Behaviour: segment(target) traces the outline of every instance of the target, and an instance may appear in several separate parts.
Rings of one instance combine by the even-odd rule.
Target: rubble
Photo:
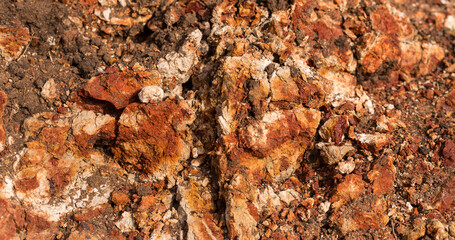
[[[455,161],[454,123],[455,99],[453,5],[448,2],[390,0],[320,1],[309,0],[283,1],[211,1],[205,0],[167,1],[94,0],[24,1],[4,0],[0,7],[0,239],[339,239],[415,239],[426,238],[443,239],[454,237],[455,179],[452,175]]]

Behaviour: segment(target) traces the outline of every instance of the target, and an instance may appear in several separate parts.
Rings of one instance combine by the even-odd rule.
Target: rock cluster
[[[424,35],[427,27],[417,24],[418,18],[434,21],[446,32],[453,31],[453,15],[440,12],[441,16],[416,10],[419,14],[413,18],[406,14],[406,0],[302,1],[172,1],[144,3],[125,0],[62,0],[54,5],[69,7],[71,13],[63,22],[74,31],[56,41],[49,37],[46,45],[59,46],[48,51],[51,61],[64,66],[75,65],[80,78],[65,82],[50,77],[39,86],[40,102],[48,104],[49,110],[32,114],[15,126],[11,119],[16,105],[7,105],[10,92],[0,90],[0,157],[5,159],[0,171],[0,239],[249,239],[356,238],[418,239],[424,237],[443,239],[455,236],[455,179],[450,173],[455,165],[455,146],[453,134],[455,105],[454,74],[454,53],[448,51],[448,44]],[[35,65],[34,54],[26,53],[29,43],[34,51],[39,48],[28,28],[0,26],[1,71],[5,71],[25,53],[23,60]],[[424,108],[428,116],[416,116],[402,112],[416,106],[399,105],[401,100],[411,104],[409,92],[431,101],[432,108],[442,111],[441,115]],[[72,52],[67,41],[78,43],[85,59],[100,58],[103,62],[99,68],[89,66],[75,53],[70,62],[62,51]],[[7,80],[0,73],[0,82],[6,86],[17,84]],[[434,74],[441,71],[443,63],[446,75],[437,80]],[[444,94],[436,88],[439,84],[446,87]],[[406,132],[421,130],[415,137]],[[93,45],[81,44],[89,38]],[[449,119],[444,127],[441,119]],[[435,80],[422,83],[427,77]]]

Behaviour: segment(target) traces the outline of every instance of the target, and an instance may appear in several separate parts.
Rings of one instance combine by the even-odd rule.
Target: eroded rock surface
[[[325,238],[367,239],[416,239],[423,238],[446,239],[454,236],[455,188],[455,147],[453,115],[455,111],[454,5],[448,1],[429,2],[400,0],[380,1],[361,0],[349,1],[274,1],[131,1],[127,0],[21,1],[5,0],[0,8],[0,239],[302,239]]]

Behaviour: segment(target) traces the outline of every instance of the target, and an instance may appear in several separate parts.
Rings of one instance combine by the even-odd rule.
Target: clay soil
[[[0,239],[354,239],[455,239],[455,29],[446,22],[455,17],[455,7],[452,1],[412,1],[408,0],[360,1],[355,8],[341,1],[302,4],[301,26],[313,25],[309,19],[319,19],[315,28],[297,27],[294,14],[299,2],[280,0],[258,1],[234,1],[230,10],[218,10],[228,6],[227,1],[67,0],[1,0],[0,5],[0,26],[13,35],[21,29],[28,31],[19,49],[8,56],[4,49],[0,59],[0,90],[7,94],[3,115],[5,149],[0,154],[0,225]],[[268,101],[260,99],[261,83],[253,79],[253,73],[231,72],[230,57],[243,57],[250,50],[270,55],[270,64],[258,72],[271,80],[280,67],[289,66],[291,79],[305,79],[307,85],[282,85],[280,95],[274,93],[273,80]],[[374,44],[366,36],[371,33],[394,40],[402,53],[404,44],[418,42],[422,57],[406,66],[403,54],[387,53],[382,58],[383,50],[395,45],[382,45],[374,54],[377,67],[365,59]],[[338,87],[328,88],[324,85],[331,81],[326,71],[352,75],[353,95],[339,105],[328,95]],[[387,21],[389,15],[379,16],[386,29],[375,28],[374,16],[383,5],[392,17],[402,16],[413,30],[412,37],[387,32],[394,20]],[[288,121],[271,127],[265,145],[248,135],[264,122],[268,112],[279,111]],[[146,85],[159,85],[165,96],[155,103],[142,103],[137,92]],[[192,57],[191,67],[185,68],[186,61],[176,64],[183,67],[175,73],[172,65],[167,71],[159,67],[164,58],[170,63],[170,52]],[[304,62],[315,75],[310,78],[288,60],[305,55],[293,50],[299,47],[310,50]],[[76,134],[76,118],[89,123],[88,112],[102,121],[94,133],[83,127],[84,134]],[[226,130],[219,119],[231,106],[236,111],[230,130]],[[257,163],[278,155],[279,167],[258,169]],[[105,76],[116,76],[121,80],[94,84],[114,84],[98,90],[92,82]],[[281,12],[287,13],[290,20],[255,25]],[[284,161],[280,152],[288,151],[286,146],[298,153],[295,160]],[[125,119],[128,114],[145,114],[137,119],[138,132]],[[277,35],[285,44],[285,50],[273,50],[275,38],[260,35]],[[232,24],[233,30],[215,30],[218,18],[227,26]],[[305,120],[297,119],[292,111],[305,108]],[[325,65],[324,57],[334,56],[339,53],[333,66]],[[190,39],[190,33],[201,33],[198,41]],[[425,45],[437,46],[440,51],[426,50]],[[124,87],[118,96],[109,91]],[[291,90],[297,86],[300,91],[295,98]],[[330,155],[327,146],[339,147]],[[359,103],[362,93],[370,100]],[[336,125],[324,124],[336,118]],[[261,40],[250,41],[249,34]],[[224,88],[243,89],[230,92]],[[136,79],[134,84],[123,79]],[[347,62],[356,62],[352,69]],[[338,60],[346,65],[338,67]]]

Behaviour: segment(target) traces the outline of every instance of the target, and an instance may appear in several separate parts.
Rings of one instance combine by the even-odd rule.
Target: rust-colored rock
[[[423,43],[422,46],[422,61],[420,65],[419,66],[419,74],[421,75],[425,75],[433,71],[434,71],[437,66],[438,63],[444,58],[445,54],[444,49],[439,46],[438,44],[432,43]]]
[[[368,237],[379,239],[447,238],[455,232],[452,220],[455,207],[453,170],[455,157],[453,113],[455,109],[453,33],[453,6],[448,1],[372,0],[271,0],[263,1],[241,0],[134,1],[130,0],[47,0],[35,1],[3,0],[0,4],[0,22],[8,27],[0,27],[0,151],[0,215],[0,238],[9,239],[293,239],[361,239]],[[16,27],[18,23],[28,23],[28,28]]]
[[[379,35],[372,33],[368,33],[362,37],[362,46],[367,47],[361,50],[360,62],[362,65],[362,69],[367,73],[373,73],[377,71],[383,64],[393,62],[399,62],[401,54],[399,45],[397,40],[393,38],[383,35]]]
[[[155,74],[142,70],[139,66],[135,69],[122,71],[117,68],[108,68],[104,74],[91,78],[83,88],[87,95],[92,98],[109,102],[114,105],[115,108],[122,109],[135,100],[137,94],[143,87],[151,85],[161,85],[161,79]]]
[[[336,164],[337,163],[341,161],[346,154],[355,150],[355,148],[351,145],[346,144],[348,145],[337,146],[332,144],[318,143],[315,147],[320,150],[320,154],[325,162],[330,165]]]
[[[450,140],[449,140],[445,142],[444,147],[442,150],[442,154],[444,157],[444,165],[447,166],[454,166],[455,164],[455,145],[454,141]]]
[[[130,200],[129,196],[125,193],[121,191],[114,191],[111,196],[112,203],[113,202],[116,206],[118,210],[120,210],[124,209],[126,205],[130,202]]]
[[[192,142],[191,136],[189,134],[187,125],[193,121],[193,114],[191,109],[183,101],[171,100],[167,100],[157,103],[142,104],[134,103],[128,106],[124,111],[119,120],[119,126],[118,133],[115,145],[112,149],[115,157],[124,163],[132,166],[137,170],[161,178],[174,174],[181,168],[179,162],[189,158]]]
[[[391,143],[390,135],[386,134],[382,134],[376,133],[378,134],[356,134],[356,139],[359,143],[362,148],[376,154]]]
[[[340,207],[342,205],[347,202],[357,198],[358,197],[365,191],[366,183],[363,181],[361,176],[354,174],[350,174],[345,177],[345,181],[337,185],[335,195],[332,197],[331,202],[334,202],[333,207],[336,208]]]
[[[17,201],[0,198],[0,216],[3,216],[0,220],[0,239],[16,239],[24,236],[22,232],[25,227],[25,215],[24,210],[19,202]]]
[[[436,207],[443,213],[453,213],[455,210],[455,180],[452,176],[452,178],[448,179],[442,186],[434,200]]]
[[[78,146],[83,150],[92,147],[96,144],[104,145],[108,145],[113,142],[116,136],[115,135],[116,121],[114,117],[108,115],[104,115],[90,111],[79,111],[74,115],[76,115],[72,122],[71,126],[73,131],[72,133]]]
[[[18,58],[26,46],[31,40],[31,36],[28,28],[24,27],[16,26],[0,26],[0,53],[3,58],[8,62],[17,58]]]
[[[421,238],[421,237],[425,236],[426,228],[426,224],[424,219],[420,218],[415,218],[417,219],[412,220],[411,224],[407,227],[403,225],[398,225],[400,226],[396,227],[397,233],[402,235],[408,239],[416,240]]]
[[[335,211],[331,218],[338,226],[339,230],[344,234],[355,231],[360,230],[367,230],[373,232],[377,231],[379,232],[386,226],[389,221],[389,217],[386,213],[387,207],[387,202],[384,198],[380,197],[379,198],[373,197],[366,197],[362,198],[355,199],[351,205],[339,209],[335,209]]]
[[[396,168],[394,166],[392,157],[388,156],[387,157],[383,157],[378,160],[378,163],[375,164],[373,168],[368,174],[368,179],[373,183],[372,188],[373,186],[373,193],[380,195],[388,193],[392,191],[394,187],[394,184]]]
[[[322,125],[318,132],[325,142],[333,142],[337,145],[338,145],[344,140],[344,136],[349,126],[348,117],[344,115],[339,115],[341,116],[333,116]]]
[[[178,189],[177,199],[180,203],[180,211],[186,215],[186,222],[188,229],[187,235],[189,239],[223,239],[223,230],[217,225],[216,214],[216,206],[213,197],[202,184],[190,180],[183,186],[179,186]]]

